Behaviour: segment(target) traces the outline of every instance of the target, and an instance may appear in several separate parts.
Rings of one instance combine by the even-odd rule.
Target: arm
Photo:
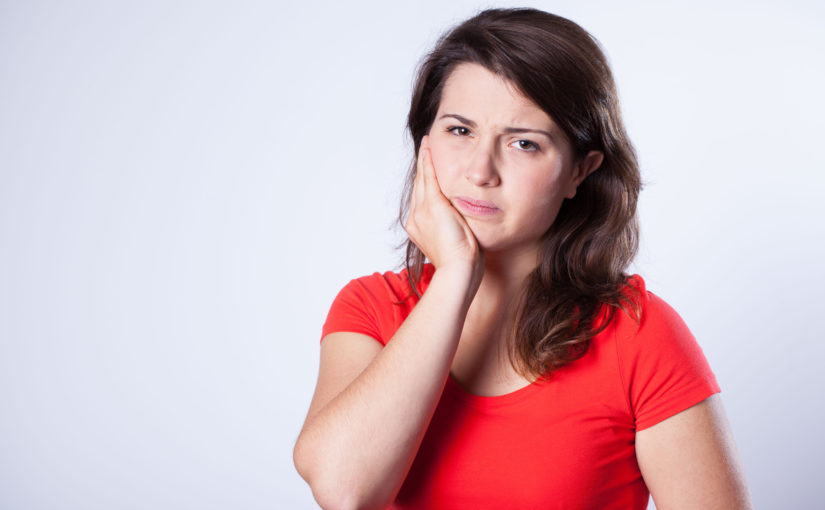
[[[683,509],[753,509],[743,470],[729,425],[725,415],[720,396],[715,394],[696,405],[651,427],[637,432],[636,437],[636,454],[640,469],[658,510]]]
[[[405,227],[411,238],[437,268],[425,293],[390,341],[382,348],[374,339],[355,333],[332,333],[323,339],[318,383],[308,416],[294,449],[294,462],[299,473],[309,484],[317,501],[323,508],[384,508],[394,500],[411,466],[439,400],[455,354],[468,310],[481,281],[484,259],[470,228],[440,191],[428,151],[419,152],[418,170],[412,196],[412,207]]]
[[[434,274],[428,289],[407,319],[383,349],[374,339],[355,333],[332,333],[323,340],[318,384],[306,422],[295,446],[294,461],[301,476],[309,483],[318,502],[323,508],[382,508],[388,506],[396,496],[413,461],[437,405],[455,353],[468,306],[466,296],[455,292],[457,288],[469,289],[469,275],[439,271]],[[372,348],[380,351],[370,360]],[[363,372],[356,374],[364,364]]]

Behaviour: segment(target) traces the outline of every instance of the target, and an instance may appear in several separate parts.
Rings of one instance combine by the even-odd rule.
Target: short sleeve
[[[417,303],[421,294],[425,291],[434,272],[433,264],[425,264],[415,293],[410,284],[407,271],[396,272],[388,271],[382,273],[378,272],[352,280],[338,293],[331,306],[322,329],[321,340],[330,333],[344,331],[365,334],[375,339],[383,345],[387,344]]]
[[[330,333],[343,331],[361,333],[369,336],[383,343],[379,322],[380,314],[375,302],[374,296],[364,278],[353,279],[341,289],[333,301],[322,329],[321,340]]]
[[[621,328],[617,331],[616,343],[622,377],[634,417],[637,431],[650,427],[700,402],[713,394],[720,392],[720,388],[701,348],[679,314],[663,300],[651,292],[643,290],[642,316],[639,325],[632,321],[632,326]]]

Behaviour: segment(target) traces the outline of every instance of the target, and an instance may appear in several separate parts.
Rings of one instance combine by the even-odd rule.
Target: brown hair
[[[585,355],[591,338],[607,326],[619,308],[626,311],[630,303],[639,321],[639,306],[628,298],[628,275],[624,272],[638,249],[637,198],[642,185],[635,152],[622,123],[616,90],[609,65],[596,40],[579,25],[561,17],[532,8],[486,10],[458,25],[441,37],[419,66],[410,107],[407,126],[417,156],[423,136],[429,131],[440,103],[442,89],[451,71],[460,63],[476,63],[510,81],[522,93],[542,109],[564,130],[578,159],[594,149],[604,153],[602,165],[579,185],[575,197],[564,201],[553,224],[542,237],[540,263],[529,276],[518,309],[514,329],[510,334],[510,362],[521,375],[539,377]],[[411,287],[415,291],[422,274],[425,256],[411,240],[407,239],[405,262]],[[414,156],[404,186],[399,217],[402,227],[408,211],[417,164]],[[598,319],[606,311],[604,322]]]

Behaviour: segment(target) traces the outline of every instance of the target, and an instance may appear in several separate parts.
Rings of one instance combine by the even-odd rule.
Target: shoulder
[[[663,299],[648,289],[640,276],[634,275],[627,284],[634,286],[634,299],[640,310],[640,317],[638,322],[623,312],[618,312],[615,327],[615,347],[622,381],[636,420],[637,431],[646,428],[693,405],[712,394],[721,391],[701,347],[680,315]]]
[[[404,299],[412,290],[409,274],[406,268],[399,271],[395,271],[375,272],[369,275],[358,277],[350,281],[342,290],[348,290],[365,292],[382,297],[391,297],[397,299]],[[421,279],[417,287],[422,293],[430,281],[435,268],[430,264],[425,264]]]
[[[418,301],[418,296],[413,292],[407,270],[378,272],[352,279],[339,291],[330,308],[322,333],[322,337],[334,331],[347,331],[364,333],[385,344]],[[421,280],[417,287],[420,293],[424,292],[435,269],[432,265],[425,265]]]
[[[641,334],[647,335],[671,332],[675,330],[686,331],[687,327],[682,318],[671,305],[658,295],[650,290],[642,276],[636,274],[629,276],[622,290],[624,298],[623,305],[625,309],[617,313],[617,331],[625,336],[631,336],[635,337]]]
[[[674,357],[693,360],[700,358],[704,359],[701,349],[690,329],[679,313],[664,299],[650,290],[642,277],[638,275],[631,275],[623,292],[627,298],[625,310],[617,310],[614,320],[615,339],[620,358],[628,360],[635,359],[655,360],[661,357]]]

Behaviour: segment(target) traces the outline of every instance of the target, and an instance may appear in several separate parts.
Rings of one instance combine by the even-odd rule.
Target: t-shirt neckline
[[[529,398],[536,393],[542,390],[549,381],[544,378],[539,378],[535,381],[523,387],[502,395],[488,396],[474,394],[465,389],[449,373],[444,392],[451,395],[459,400],[478,408],[497,408],[517,404]]]

